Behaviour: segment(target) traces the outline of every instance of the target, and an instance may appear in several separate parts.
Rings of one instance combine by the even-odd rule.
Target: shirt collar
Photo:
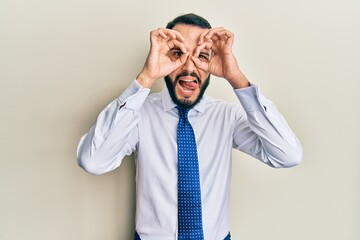
[[[168,90],[166,86],[165,86],[162,91],[161,93],[162,103],[164,111],[168,111],[176,107],[177,106],[172,100]],[[204,113],[206,99],[207,98],[203,96],[203,98],[192,108],[201,113]]]

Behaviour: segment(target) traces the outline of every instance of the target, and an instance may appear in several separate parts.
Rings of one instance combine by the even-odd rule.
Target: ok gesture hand
[[[183,43],[184,39],[182,35],[178,32],[174,30],[169,29],[159,28],[159,29],[151,31],[150,36],[150,40],[151,44],[150,51],[147,58],[142,71],[138,76],[137,79],[142,86],[150,88],[156,80],[167,75],[185,63],[189,55]],[[178,58],[174,60],[169,58],[168,52],[174,48],[179,49],[183,54]]]
[[[225,78],[234,88],[238,88],[250,86],[248,81],[241,71],[239,67],[236,59],[233,53],[232,47],[234,40],[234,34],[231,32],[221,27],[212,29],[201,34],[195,54],[192,58],[194,62],[199,68],[212,74],[218,77]],[[210,50],[211,54],[209,61],[201,61],[198,57],[200,53],[203,49]]]

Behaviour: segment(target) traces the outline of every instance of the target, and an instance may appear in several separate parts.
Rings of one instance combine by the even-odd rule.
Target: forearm
[[[246,134],[246,141],[243,140],[245,137],[243,136],[238,137],[236,144],[236,148],[244,151],[267,164],[273,167],[289,167],[297,165],[302,159],[302,147],[299,141],[283,117],[272,103],[259,93],[257,86],[253,86],[247,89],[235,90],[235,91],[246,113],[246,122],[248,129]]]

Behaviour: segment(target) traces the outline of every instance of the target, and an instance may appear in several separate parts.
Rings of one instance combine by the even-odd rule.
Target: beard
[[[210,75],[203,81],[201,81],[200,77],[195,73],[190,73],[186,71],[183,72],[177,76],[175,80],[171,79],[168,75],[164,77],[165,82],[171,98],[174,103],[178,106],[185,108],[192,108],[197,104],[199,103],[203,96],[207,87],[208,87],[210,80]],[[185,76],[191,76],[196,78],[199,86],[200,86],[200,90],[199,94],[194,101],[192,101],[186,98],[182,99],[179,99],[176,95],[176,85],[178,84],[179,80],[180,77],[184,77]]]

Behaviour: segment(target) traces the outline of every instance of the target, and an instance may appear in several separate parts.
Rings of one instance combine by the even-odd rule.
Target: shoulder
[[[142,113],[148,112],[149,113],[153,112],[157,109],[162,109],[162,106],[161,93],[150,93],[146,99],[143,106],[141,110]]]
[[[154,103],[162,101],[161,100],[161,93],[159,92],[155,92],[157,93],[150,93],[146,100],[146,102],[150,103]]]
[[[204,105],[206,109],[226,109],[234,111],[240,110],[242,108],[240,104],[238,103],[230,103],[225,101],[221,99],[217,99],[207,95],[205,95],[203,99]]]
[[[240,103],[230,103],[220,99],[218,99],[205,95],[203,100],[204,104],[204,111],[211,115],[227,117],[234,119],[242,117],[245,113],[243,108]]]

